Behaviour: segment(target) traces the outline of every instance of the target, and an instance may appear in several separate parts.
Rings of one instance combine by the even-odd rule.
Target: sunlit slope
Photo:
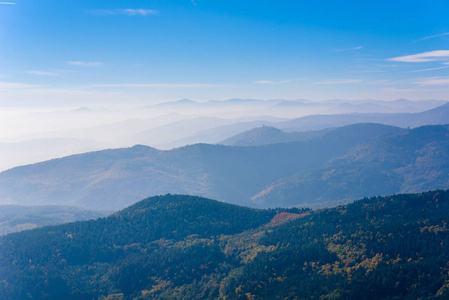
[[[237,234],[249,229],[258,227],[269,222],[274,215],[275,211],[263,211],[240,207],[203,198],[177,195],[165,195],[146,199],[109,217],[93,221],[79,222],[33,230],[9,235],[0,240],[0,299],[24,299],[30,296],[39,299],[47,298],[72,299],[90,299],[116,292],[133,293],[138,289],[155,284],[167,275],[175,284],[190,283],[203,275],[210,275],[223,263],[232,263],[234,259],[226,257],[219,247],[220,241],[215,237]]]
[[[388,298],[409,299],[447,299],[449,292],[447,276],[449,255],[449,231],[446,222],[449,211],[449,191],[435,191],[418,194],[406,194],[365,199],[346,206],[315,211],[299,210],[255,210],[191,196],[169,195],[149,198],[111,216],[94,221],[80,222],[43,228],[10,235],[0,238],[0,298],[5,299],[94,299],[106,297],[117,299],[243,299],[254,297],[261,299],[293,299],[332,298],[365,299],[367,294],[374,299]]]

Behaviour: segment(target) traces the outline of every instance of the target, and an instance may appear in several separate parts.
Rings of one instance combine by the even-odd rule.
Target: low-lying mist
[[[289,120],[311,115],[324,115],[362,113],[416,113],[434,108],[446,102],[437,100],[417,101],[398,100],[394,101],[380,101],[372,100],[350,101],[337,100],[321,101],[297,100],[293,101],[281,100],[271,100],[233,99],[222,101],[197,102],[185,99],[178,101],[145,106],[114,108],[69,107],[47,108],[5,108],[0,111],[0,171],[17,166],[84,152],[110,148],[129,147],[139,143],[160,149],[169,149],[195,143],[218,143],[232,136],[247,130],[267,124],[275,126]]]

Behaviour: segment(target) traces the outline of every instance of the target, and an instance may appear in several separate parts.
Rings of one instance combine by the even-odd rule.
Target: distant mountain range
[[[422,112],[412,113],[362,113],[344,114],[322,115],[316,115],[308,116],[280,123],[276,127],[288,131],[298,131],[315,130],[361,123],[376,123],[406,128],[408,127],[413,128],[428,125],[438,125],[449,124],[449,102],[433,109]]]
[[[360,200],[349,205],[314,211],[296,209],[256,210],[191,196],[169,195],[148,198],[106,218],[41,228],[0,237],[0,298],[4,300],[31,299],[448,299],[449,229],[446,224],[449,211],[449,191],[434,191],[417,194],[405,194]]]
[[[410,101],[402,99],[391,101],[365,100],[354,101],[336,100],[321,101],[299,100],[280,100],[230,99],[226,101],[217,101],[197,102],[187,99],[132,109],[119,110],[97,109],[83,107],[74,110],[26,113],[4,120],[11,130],[5,130],[0,138],[0,171],[13,167],[78,153],[102,149],[127,147],[137,144],[141,144],[164,150],[199,143],[215,144],[242,132],[264,125],[281,129],[289,132],[298,131],[317,130],[363,122],[372,122],[411,128],[424,125],[447,124],[447,109],[437,108],[448,101],[436,100]]]
[[[172,110],[193,108],[198,109],[206,108],[210,109],[217,108],[226,109],[239,107],[244,109],[251,110],[268,108],[277,113],[287,109],[300,113],[299,109],[324,113],[340,114],[345,113],[397,113],[402,112],[413,113],[431,109],[446,103],[448,101],[440,100],[431,100],[411,101],[404,99],[399,99],[391,101],[384,101],[372,99],[370,100],[353,100],[351,101],[336,99],[321,101],[313,101],[305,99],[290,100],[280,99],[261,100],[259,99],[242,99],[237,98],[220,101],[214,100],[199,102],[187,99],[182,99],[177,101],[161,103],[155,105],[145,106],[144,109],[168,109]]]
[[[234,135],[242,134],[245,135],[245,131],[258,128],[263,125],[280,129],[288,133],[320,130],[337,127],[361,123],[375,123],[394,126],[404,128],[413,128],[428,125],[440,125],[449,124],[449,105],[447,103],[437,107],[423,112],[407,113],[345,113],[337,114],[338,110],[329,114],[311,115],[289,120],[276,120],[272,121],[267,118],[264,120],[237,122],[237,120],[227,125],[221,122],[219,126],[214,126],[205,130],[199,131],[189,136],[176,140],[172,140],[163,144],[155,145],[151,141],[156,139],[146,138],[142,135],[138,142],[143,144],[160,146],[164,149],[202,142],[207,143],[218,143],[228,145],[241,145],[234,142]],[[289,138],[285,137],[280,140],[284,141],[301,139],[299,132]],[[397,100],[398,105],[402,103],[406,107],[405,100]],[[184,122],[186,128],[189,128],[188,122],[196,122],[194,120]],[[353,105],[359,107],[355,104],[349,104],[345,102],[340,105]],[[204,124],[204,127],[211,127],[210,125]],[[272,142],[267,141],[263,144],[268,144]],[[307,132],[304,137],[308,136]]]
[[[449,187],[449,126],[427,126],[409,130],[377,124],[359,124],[300,135],[299,140],[286,143],[279,143],[259,146],[245,147],[200,144],[164,151],[144,146],[87,153],[16,168],[0,173],[0,201],[4,204],[36,205],[49,204],[74,205],[91,209],[117,210],[129,205],[148,195],[178,193],[205,196],[227,202],[257,207],[302,206],[332,205],[362,197]]]
[[[284,121],[281,119],[270,117],[249,117],[234,119],[227,119],[211,117],[199,117],[195,118],[177,121],[161,126],[140,132],[127,138],[128,141],[133,144],[143,144],[152,146],[159,149],[170,149],[196,143],[215,143],[231,135],[239,133],[243,130],[254,128],[255,124],[260,125],[266,123]],[[234,130],[234,124],[239,124]],[[219,130],[226,127],[226,130]],[[245,127],[245,123],[250,125]]]

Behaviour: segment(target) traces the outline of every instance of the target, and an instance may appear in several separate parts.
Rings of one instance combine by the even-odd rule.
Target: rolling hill
[[[410,192],[416,192],[439,188],[449,188],[449,125],[443,126],[426,126],[413,129],[399,134],[387,135],[357,146],[343,156],[331,160],[323,167],[311,170],[303,170],[293,175],[280,180],[274,183],[257,195],[253,196],[252,200],[262,204],[267,203],[279,206],[291,206],[299,203],[308,206],[318,203],[327,205],[337,200],[355,199],[360,197]]]
[[[449,296],[448,271],[449,249],[449,230],[446,223],[449,210],[449,191],[434,191],[420,194],[405,194],[359,200],[346,206],[314,211],[294,209],[286,210],[255,210],[192,196],[168,195],[149,198],[106,218],[42,228],[0,237],[0,299],[246,299],[367,299],[445,299]]]
[[[87,153],[16,168],[0,173],[0,200],[2,204],[38,205],[47,204],[57,204],[72,205],[93,209],[117,210],[127,206],[148,195],[171,193],[191,194],[213,198],[230,203],[261,207],[276,207],[278,203],[251,201],[251,197],[258,195],[276,182],[294,175],[302,171],[317,170],[326,166],[329,162],[345,155],[355,147],[386,135],[403,134],[403,129],[373,124],[362,124],[335,129],[305,141],[250,147],[230,147],[219,145],[200,144],[164,151],[144,146]],[[303,204],[294,197],[289,199],[291,205]],[[319,201],[319,199],[309,199],[308,203]],[[371,191],[367,190],[365,195],[370,195]],[[404,143],[403,147],[410,146]],[[444,142],[438,140],[434,143]]]
[[[316,139],[325,139],[334,134],[339,137],[344,138],[342,134],[342,129],[337,127],[319,130],[292,132],[285,132],[277,128],[263,125],[265,126],[255,128],[236,135],[221,142],[220,144],[231,146],[260,146],[274,144],[294,142],[303,142]],[[401,130],[395,127],[371,123],[360,123],[355,125],[348,125],[344,127],[345,135],[355,137],[361,134],[368,134],[370,137],[386,135],[400,132]]]

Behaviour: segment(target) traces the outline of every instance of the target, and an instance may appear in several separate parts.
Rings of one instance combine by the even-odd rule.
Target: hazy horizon
[[[33,107],[98,107],[116,105],[146,105],[186,98],[201,101],[235,98],[274,99],[309,99],[313,100],[338,99],[371,99],[392,100],[402,98],[411,100],[434,99],[448,100],[449,84],[449,34],[447,24],[447,4],[443,0],[427,2],[420,1],[394,2],[384,0],[370,3],[351,1],[340,3],[328,0],[316,2],[279,1],[275,2],[265,0],[256,2],[184,0],[170,2],[156,1],[44,1],[17,1],[0,2],[0,89],[1,93],[0,106]]]
[[[259,1],[255,2],[186,0],[169,2],[159,1],[33,1],[0,1],[0,116],[0,170],[14,166],[86,151],[129,146],[139,143],[163,149],[167,149],[197,142],[216,142],[268,121],[278,121],[311,115],[374,112],[378,113],[419,112],[431,109],[449,100],[449,32],[447,26],[447,6],[444,1],[395,3],[384,0],[373,3],[324,1],[304,3],[293,1]],[[264,102],[246,101],[242,104],[228,99],[260,99]],[[180,99],[189,99],[198,103],[179,102]],[[415,103],[402,102],[395,99],[407,99]],[[288,101],[277,104],[269,99]]]
[[[218,101],[198,102],[184,100],[147,106],[109,109],[105,108],[92,109],[87,107],[69,108],[10,108],[1,110],[0,127],[0,171],[14,167],[80,153],[111,148],[130,147],[138,143],[164,150],[196,143],[217,143],[244,131],[267,124],[275,127],[288,120],[314,115],[324,115],[358,113],[419,113],[439,106],[448,102],[441,100],[409,101],[405,100],[390,101],[364,100],[355,101],[333,100],[326,101],[254,100],[231,99],[227,101]],[[345,125],[336,123],[330,127]]]

